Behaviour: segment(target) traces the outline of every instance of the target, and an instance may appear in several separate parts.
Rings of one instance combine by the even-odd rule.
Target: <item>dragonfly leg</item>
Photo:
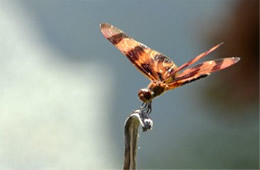
[[[147,113],[148,114],[150,114],[152,111],[152,107],[151,102],[145,102],[143,103],[142,104],[141,109]]]

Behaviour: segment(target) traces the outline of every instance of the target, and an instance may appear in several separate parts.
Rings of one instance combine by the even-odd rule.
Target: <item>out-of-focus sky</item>
[[[27,0],[0,0],[0,157],[0,169],[37,169],[41,170],[50,169],[118,169],[122,168],[124,145],[123,128],[125,118],[141,104],[137,97],[137,93],[140,88],[146,87],[149,82],[143,75],[139,73],[125,57],[103,37],[99,29],[99,23],[106,22],[115,25],[136,39],[152,48],[169,56],[178,66],[204,51],[217,44],[221,41],[225,41],[225,37],[212,38],[218,30],[225,30],[229,25],[240,1],[236,0],[204,0],[124,1],[50,0],[41,1]],[[207,60],[225,57],[237,56],[241,57],[240,63],[220,72],[215,73],[209,77],[168,92],[154,101],[152,116],[154,123],[153,130],[145,133],[140,132],[139,147],[137,158],[137,167],[144,169],[182,169],[186,168],[237,169],[259,168],[259,130],[258,99],[244,104],[242,94],[246,88],[232,92],[231,84],[237,88],[239,73],[249,71],[250,65],[242,70],[239,64],[243,62],[248,64],[249,59],[229,48],[229,44],[233,43],[232,38],[219,49],[221,54],[225,51],[224,56],[220,56],[214,53],[206,57]],[[213,97],[218,95],[222,88],[226,93],[218,100]],[[216,91],[208,90],[213,85],[218,85]],[[230,77],[224,83],[220,83],[226,75]],[[253,94],[259,94],[258,89],[252,88]]]

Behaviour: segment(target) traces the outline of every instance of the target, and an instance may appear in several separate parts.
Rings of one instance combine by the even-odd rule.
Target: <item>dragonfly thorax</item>
[[[138,93],[139,99],[144,102],[149,102],[154,98],[157,96],[161,95],[166,89],[166,85],[164,83],[160,82],[151,82],[148,86],[148,88],[140,89]]]

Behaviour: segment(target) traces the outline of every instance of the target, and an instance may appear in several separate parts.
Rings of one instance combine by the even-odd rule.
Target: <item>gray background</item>
[[[130,112],[141,105],[136,96],[139,89],[145,87],[150,82],[136,70],[126,58],[104,38],[99,29],[99,23],[108,22],[120,28],[139,41],[169,56],[178,65],[182,64],[221,41],[225,41],[225,37],[218,37],[218,40],[209,38],[209,33],[214,35],[214,31],[224,29],[230,18],[238,1],[224,0],[200,0],[128,1],[46,0],[0,0],[0,7],[0,130],[0,169],[117,169],[122,167],[124,146],[123,129],[124,121]],[[207,89],[212,85],[218,85],[217,81],[223,81],[222,76],[230,74],[230,80],[219,85],[217,89],[225,89],[225,84],[237,85],[231,80],[239,70],[236,65],[228,69],[214,74],[207,78],[168,92],[153,102],[153,109],[152,116],[154,123],[154,129],[146,133],[140,133],[137,163],[139,168],[149,169],[168,168],[173,169],[196,168],[232,169],[243,168],[258,168],[258,132],[258,100],[246,106],[223,95],[220,102],[211,98]],[[217,52],[209,55],[206,60],[231,56],[240,56],[243,63],[243,57],[224,46],[233,41],[225,43],[219,50],[224,49],[229,52],[220,57]]]

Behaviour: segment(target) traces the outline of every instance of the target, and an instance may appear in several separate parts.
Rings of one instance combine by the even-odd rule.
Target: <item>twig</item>
[[[125,147],[124,160],[124,164],[123,169],[126,170],[135,170],[136,168],[136,157],[137,147],[138,129],[140,124],[144,132],[145,131],[152,129],[153,122],[149,115],[146,111],[141,108],[136,110],[126,119],[125,124],[125,132],[124,130],[125,136]]]

